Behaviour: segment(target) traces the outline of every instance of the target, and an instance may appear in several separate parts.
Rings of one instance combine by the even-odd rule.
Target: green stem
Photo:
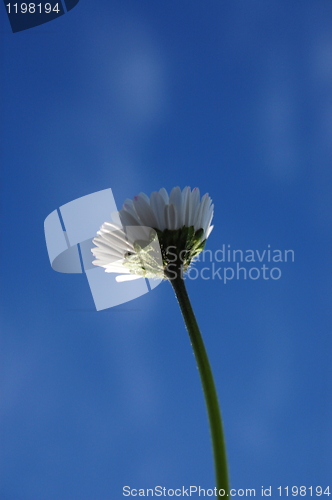
[[[211,369],[206,350],[203,341],[187,292],[184,281],[179,271],[176,278],[170,280],[179,303],[189,335],[195,356],[199,371],[203,388],[209,420],[214,458],[216,482],[217,490],[224,490],[223,495],[217,493],[217,498],[224,498],[229,492],[229,482],[227,462],[226,451],[221,415],[219,407],[217,394]]]

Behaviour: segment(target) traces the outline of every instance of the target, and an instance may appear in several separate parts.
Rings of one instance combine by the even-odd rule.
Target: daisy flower
[[[193,260],[203,249],[212,229],[213,205],[210,197],[206,193],[201,199],[199,190],[186,187],[181,191],[179,187],[174,187],[170,194],[163,188],[158,192],[153,192],[150,197],[142,192],[132,200],[127,199],[119,213],[122,226],[109,222],[103,224],[93,241],[96,246],[91,250],[96,259],[93,264],[104,267],[106,272],[125,273],[116,277],[117,281],[124,281],[144,277],[155,277],[169,280],[174,290],[187,328],[199,371],[206,403],[211,433],[217,488],[216,492],[218,499],[229,495],[229,483],[226,450],[222,423],[217,394],[209,361],[200,331],[186,289],[183,275]]]
[[[210,197],[206,193],[201,199],[199,189],[186,187],[181,191],[179,187],[174,187],[169,195],[164,188],[152,193],[150,197],[143,193],[125,201],[123,207],[119,212],[120,219],[123,227],[110,222],[104,222],[93,241],[96,246],[91,250],[96,259],[92,264],[104,267],[106,272],[125,273],[121,276],[117,276],[117,281],[125,281],[142,277],[153,278],[173,279],[177,271],[185,272],[195,257],[203,250],[206,241],[212,230],[213,205]]]

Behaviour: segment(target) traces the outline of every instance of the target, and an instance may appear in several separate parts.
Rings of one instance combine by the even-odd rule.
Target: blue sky
[[[280,280],[187,280],[188,288],[213,366],[223,415],[233,488],[257,488],[273,486],[273,498],[277,498],[277,486],[328,486],[331,476],[331,266],[332,4],[328,1],[214,1],[122,2],[81,0],[77,6],[57,20],[13,35],[3,6],[1,10],[2,66],[1,89],[2,126],[1,221],[2,262],[1,275],[2,304],[0,429],[1,433],[0,499],[5,500],[114,500],[122,498],[122,487],[142,488],[191,486],[214,487],[213,468],[204,402],[195,363],[176,300],[168,282],[134,301],[96,313],[85,275],[58,274],[50,268],[42,225],[49,212],[72,200],[111,187],[118,205],[142,191],[149,194],[158,188],[190,185],[210,194],[215,204],[214,229],[206,247],[214,251],[230,244],[232,249],[294,249],[295,262],[280,263]]]

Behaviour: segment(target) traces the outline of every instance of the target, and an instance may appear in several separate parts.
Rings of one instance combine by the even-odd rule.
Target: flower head
[[[192,190],[188,186],[181,191],[179,187],[174,187],[170,194],[163,188],[158,192],[153,192],[149,198],[146,194],[141,193],[132,200],[127,199],[119,213],[123,227],[106,221],[97,233],[97,237],[92,241],[96,246],[91,250],[97,260],[92,263],[105,268],[106,272],[125,273],[128,275],[117,277],[117,282],[142,277],[157,277],[167,279],[172,279],[171,274],[180,269],[186,271],[194,258],[203,250],[206,240],[212,230],[211,222],[213,215],[213,207],[211,198],[206,193],[201,199],[198,187]]]

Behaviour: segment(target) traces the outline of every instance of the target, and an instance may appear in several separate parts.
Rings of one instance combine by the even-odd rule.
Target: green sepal
[[[195,230],[194,226],[187,227],[185,226],[176,230],[172,230],[166,229],[163,231],[156,229],[151,230],[148,241],[142,240],[136,240],[133,244],[135,254],[126,253],[124,266],[128,268],[131,273],[143,276],[148,278],[153,277],[166,278],[168,274],[166,269],[181,269],[186,271],[195,257],[203,250],[206,242],[203,229]],[[159,245],[157,244],[156,235],[158,238]]]

